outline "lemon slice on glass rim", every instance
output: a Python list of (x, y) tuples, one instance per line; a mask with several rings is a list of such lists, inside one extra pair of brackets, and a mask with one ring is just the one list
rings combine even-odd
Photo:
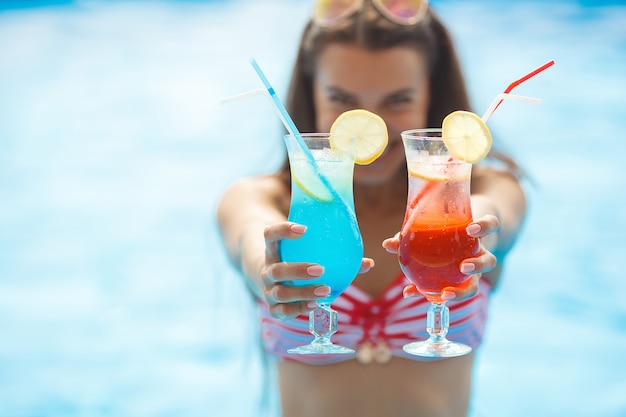
[(291, 168), (293, 180), (303, 192), (319, 201), (328, 202), (332, 201), (333, 197), (331, 192), (316, 173), (314, 167), (308, 160), (303, 158), (296, 161), (292, 164)]
[(378, 158), (383, 152), (387, 146), (388, 140), (387, 126), (382, 118), (376, 114), (363, 109), (353, 109), (345, 112), (338, 116), (330, 129), (330, 142), (331, 148), (352, 154), (356, 164), (363, 165), (369, 164)]
[[(331, 127), (329, 140), (331, 149), (350, 154), (353, 158), (355, 163), (363, 165), (371, 163), (382, 154), (388, 143), (387, 127), (383, 119), (374, 113), (361, 109), (345, 111), (337, 118)], [(291, 168), (294, 181), (305, 193), (319, 201), (328, 202), (332, 201), (333, 197), (332, 193), (316, 173), (312, 164), (306, 159), (295, 161)]]
[(447, 115), (444, 119), (442, 125), (442, 139), (448, 150), (454, 157), (462, 161), (472, 164), (478, 163), (486, 157), (492, 146), (492, 137), (488, 127), (482, 119), (474, 113), (466, 111), (456, 111)]

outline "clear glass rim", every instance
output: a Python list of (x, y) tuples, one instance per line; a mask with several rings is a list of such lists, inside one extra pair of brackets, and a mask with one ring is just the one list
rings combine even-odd
[[(346, 157), (354, 158), (349, 152), (342, 150), (332, 148), (331, 141), (331, 133), (314, 132), (312, 133), (299, 133), (300, 136), (306, 147), (311, 151), (327, 150), (331, 152), (324, 158), (332, 158), (324, 160), (335, 160), (342, 159)], [(287, 145), (288, 151), (293, 150), (297, 154), (302, 152), (301, 145), (294, 134), (289, 133), (284, 135), (284, 140)]]
[[(330, 141), (331, 133), (315, 132), (311, 133), (299, 133), (302, 140), (309, 148), (314, 144), (318, 144), (316, 147), (320, 145), (325, 148), (330, 148)], [(298, 142), (296, 135), (289, 133), (284, 135), (284, 141)]]
[[(324, 133), (317, 132), (313, 133), (300, 133), (301, 138), (308, 138), (306, 137), (315, 138), (326, 138), (331, 136), (331, 133)], [(284, 135), (285, 138), (293, 138), (296, 136), (293, 134), (289, 133)]]
[(401, 137), (409, 139), (432, 140), (442, 140), (441, 133), (442, 135), (442, 128), (421, 128), (419, 129), (412, 129), (401, 132)]

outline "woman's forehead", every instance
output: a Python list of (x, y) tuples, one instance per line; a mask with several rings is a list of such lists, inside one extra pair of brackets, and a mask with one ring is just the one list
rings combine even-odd
[(400, 46), (378, 50), (368, 50), (356, 45), (336, 43), (327, 46), (319, 55), (315, 72), (315, 78), (319, 83), (348, 90), (368, 88), (385, 90), (405, 88), (409, 86), (416, 86), (428, 79), (427, 68), (424, 55), (417, 50), (408, 47)]

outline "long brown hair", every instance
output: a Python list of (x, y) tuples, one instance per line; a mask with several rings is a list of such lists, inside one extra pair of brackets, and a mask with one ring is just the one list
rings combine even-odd
[[(393, 23), (378, 13), (370, 3), (366, 3), (359, 11), (332, 28), (321, 27), (312, 20), (306, 26), (302, 36), (286, 99), (286, 107), (300, 132), (316, 132), (316, 115), (313, 99), (313, 81), (317, 58), (322, 50), (331, 43), (348, 43), (360, 46), (368, 50), (378, 50), (398, 46), (409, 46), (425, 54), (429, 68), (430, 100), (427, 118), (427, 127), (441, 126), (444, 116), (456, 110), (471, 110), (467, 91), (459, 60), (450, 33), (431, 7), (422, 20), (414, 25), (406, 26)], [(289, 165), (286, 157), (285, 162), (277, 175), (289, 184)], [(499, 155), (495, 158), (502, 159), (508, 165), (517, 166), (507, 155)]]

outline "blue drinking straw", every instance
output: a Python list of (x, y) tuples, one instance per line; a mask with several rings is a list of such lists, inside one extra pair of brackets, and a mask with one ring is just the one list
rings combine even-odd
[(274, 89), (254, 58), (253, 57), (250, 61), (253, 67), (266, 88), (277, 110), (278, 114), (289, 133), (294, 136), (309, 159), (313, 159), (313, 157), (303, 140), (301, 135), (287, 111), (279, 99)]
[(289, 133), (295, 137), (303, 152), (313, 167), (315, 174), (319, 177), (323, 184), (330, 192), (334, 199), (341, 201), (343, 200), (331, 185), (328, 180), (319, 170), (319, 168), (312, 154), (306, 145), (301, 135), (292, 119), (278, 97), (274, 89), (254, 58), (251, 58), (250, 62), (266, 88), (281, 120), (287, 129)]

